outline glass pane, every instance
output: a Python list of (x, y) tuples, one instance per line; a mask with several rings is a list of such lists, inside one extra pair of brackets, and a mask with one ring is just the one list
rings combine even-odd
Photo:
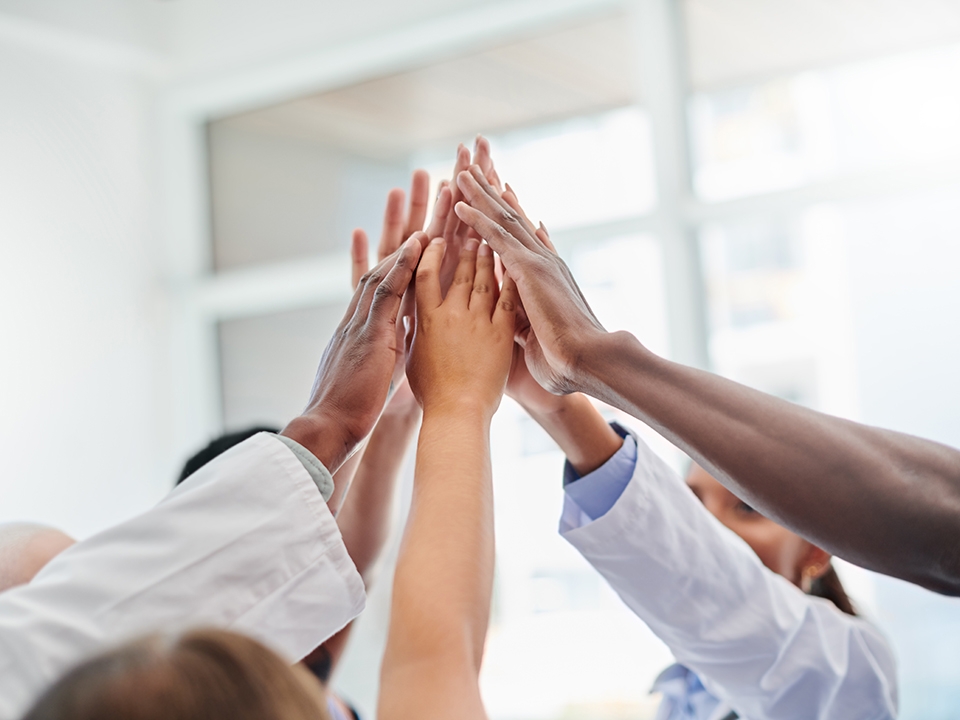
[(377, 234), (382, 222), (382, 204), (389, 189), (395, 186), (405, 187), (409, 181), (405, 159), (394, 163), (380, 162), (325, 145), (315, 140), (276, 134), (223, 122), (210, 124), (209, 133), (211, 212), (214, 268), (218, 270), (291, 260), (309, 255), (348, 249), (352, 228), (360, 226)]
[(219, 322), (219, 338), (222, 402), (224, 426), (231, 430), (262, 424), (281, 427), (301, 413), (306, 403), (323, 350), (342, 317), (346, 305), (337, 305), (301, 309), (259, 316), (227, 320)]
[[(628, 609), (584, 560), (556, 532), (562, 503), (561, 484), (563, 457), (549, 438), (512, 401), (504, 400), (493, 427), (494, 474), (498, 555), (493, 617), (481, 679), (484, 698), (491, 718), (652, 718), (659, 700), (647, 694), (656, 675), (672, 661), (669, 651)], [(666, 327), (659, 245), (653, 237), (632, 236), (608, 239), (570, 252), (569, 263), (594, 311), (608, 329), (628, 329), (659, 347), (666, 346)], [(654, 435), (651, 442), (658, 451), (667, 445)], [(653, 434), (641, 427), (641, 434), (648, 439)]]
[(811, 181), (853, 173), (920, 163), (939, 162), (960, 156), (960, 70), (960, 44), (780, 78), (755, 85), (695, 95), (689, 103), (696, 193), (705, 200), (714, 201), (795, 187)]
[[(960, 309), (960, 286), (955, 277), (960, 263), (960, 185), (917, 194), (815, 206), (790, 215), (750, 219), (704, 227), (700, 234), (709, 308), (711, 360), (718, 372), (763, 390), (818, 409), (960, 447), (960, 376), (956, 371), (960, 348), (957, 316)], [(940, 597), (919, 588), (844, 565), (840, 570), (860, 608), (888, 634), (898, 652), (901, 683), (901, 718), (924, 720), (953, 718), (960, 696), (960, 599)]]
[[(524, 209), (532, 219), (543, 220), (550, 230), (607, 222), (646, 213), (654, 206), (656, 199), (649, 120), (642, 109), (631, 107), (592, 116), (489, 136), (498, 172), (517, 192)], [(442, 158), (433, 153), (418, 156), (415, 161), (427, 167), (435, 184), (450, 177), (451, 161), (446, 151)]]

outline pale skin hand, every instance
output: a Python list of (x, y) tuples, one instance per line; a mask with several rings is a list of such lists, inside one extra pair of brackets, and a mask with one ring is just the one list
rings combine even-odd
[(584, 391), (642, 420), (687, 452), (700, 466), (759, 511), (831, 553), (868, 568), (904, 579), (945, 594), (960, 595), (960, 451), (937, 443), (836, 418), (780, 400), (725, 379), (657, 357), (627, 333), (605, 333), (589, 309), (568, 269), (537, 236), (535, 228), (487, 184), (478, 168), (459, 174), (457, 181), (469, 205), (459, 202), (455, 212), (490, 243), (514, 278), (537, 344), (526, 343), (526, 363), (539, 383), (553, 392)]
[(475, 240), (467, 240), (458, 260), (455, 280), (444, 299), (440, 288), (440, 272), (445, 241), (440, 237), (427, 247), (416, 278), (418, 326), (408, 361), (408, 374), (414, 393), (424, 408), (411, 510), (395, 575), (389, 635), (382, 667), (378, 716), (384, 720), (467, 718), (479, 720), (486, 717), (480, 697), (478, 677), (490, 608), (493, 573), (493, 519), (489, 437), (490, 420), (498, 404), (510, 366), (517, 290), (508, 277), (498, 298), (490, 248), (478, 250)]

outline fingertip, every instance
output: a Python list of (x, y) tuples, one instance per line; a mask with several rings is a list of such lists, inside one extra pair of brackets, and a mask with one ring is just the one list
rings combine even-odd
[(478, 252), (478, 256), (483, 257), (488, 257), (492, 256), (492, 248), (488, 244), (484, 243), (479, 246)]
[(422, 251), (426, 243), (426, 234), (421, 231), (413, 233), (404, 243), (402, 247), (405, 252), (415, 251), (419, 255)]
[(438, 194), (434, 213), (441, 217), (449, 213), (450, 207), (450, 203), (452, 199), (452, 194), (449, 185), (445, 185), (440, 188)]

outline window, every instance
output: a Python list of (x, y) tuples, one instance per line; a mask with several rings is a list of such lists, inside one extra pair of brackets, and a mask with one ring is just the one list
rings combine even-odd
[[(655, 352), (669, 356), (673, 338), (693, 335), (707, 347), (711, 369), (746, 384), (819, 410), (960, 446), (960, 377), (957, 373), (960, 246), (960, 132), (960, 45), (883, 55), (865, 36), (852, 62), (842, 32), (822, 29), (835, 12), (839, 27), (862, 10), (847, 3), (821, 4), (804, 12), (825, 15), (812, 25), (830, 41), (809, 57), (798, 52), (815, 41), (793, 44), (778, 55), (771, 28), (788, 11), (768, 9), (724, 27), (714, 21), (733, 13), (727, 0), (691, 0), (683, 4), (690, 46), (690, 78), (665, 53), (661, 70), (680, 86), (694, 84), (666, 114), (667, 91), (643, 95), (630, 16), (618, 11), (490, 47), (209, 123), (213, 268), (201, 297), (217, 336), (222, 419), (228, 428), (260, 421), (280, 425), (300, 409), (317, 359), (349, 296), (345, 248), (354, 225), (376, 234), (387, 189), (407, 185), (410, 169), (426, 166), (436, 183), (450, 171), (453, 146), (483, 130), (491, 139), (499, 172), (515, 189), (532, 218), (543, 220), (605, 327), (632, 331)], [(667, 650), (556, 533), (563, 459), (549, 438), (509, 400), (504, 400), (493, 429), (498, 554), (492, 620), (481, 682), (491, 719), (652, 718), (657, 701), (646, 694), (656, 674), (671, 661)], [(946, 720), (960, 701), (960, 604), (838, 562), (845, 585), (859, 607), (888, 633), (899, 653), (902, 718)], [(388, 616), (393, 545), (337, 676), (336, 684), (372, 718), (378, 667)], [(658, 202), (656, 118), (684, 116), (692, 176), (677, 202)], [(668, 291), (681, 286), (701, 290), (705, 328), (681, 328)], [(683, 458), (670, 444), (632, 419), (626, 421), (679, 470)], [(672, 266), (677, 238), (689, 238), (696, 252), (690, 273)], [(750, 45), (738, 56), (742, 26), (752, 28)], [(399, 502), (398, 527), (409, 494), (409, 474)], [(892, 34), (898, 22), (879, 18), (875, 27)], [(657, 37), (677, 37), (680, 27), (666, 23)]]

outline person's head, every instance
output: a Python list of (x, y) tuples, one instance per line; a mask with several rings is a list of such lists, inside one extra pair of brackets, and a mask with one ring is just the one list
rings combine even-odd
[(740, 537), (753, 549), (765, 566), (811, 594), (831, 600), (841, 610), (849, 614), (856, 614), (831, 563), (832, 555), (758, 512), (731, 492), (701, 467), (693, 462), (687, 476), (687, 484), (709, 512)]
[(74, 539), (54, 528), (32, 523), (9, 523), (0, 525), (0, 592), (21, 585), (29, 583), (38, 572), (57, 555), (75, 543)]
[(207, 446), (197, 452), (186, 461), (175, 484), (178, 485), (195, 472), (234, 446), (261, 432), (279, 433), (279, 429), (267, 426), (256, 426), (244, 430), (228, 433), (220, 436), (209, 442)]
[(291, 667), (272, 651), (253, 639), (229, 631), (209, 629), (192, 631), (181, 635), (152, 635), (132, 642), (82, 663), (70, 671), (43, 694), (23, 720), (199, 720), (329, 720), (322, 689), (314, 678), (301, 668)]

